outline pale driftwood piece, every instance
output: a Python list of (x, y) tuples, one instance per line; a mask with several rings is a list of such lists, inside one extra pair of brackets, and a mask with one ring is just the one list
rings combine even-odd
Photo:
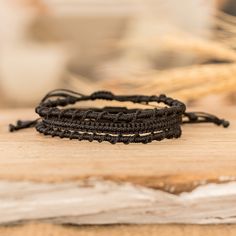
[(83, 182), (77, 183), (60, 183), (52, 184), (24, 182), (0, 182), (0, 212), (4, 212), (0, 217), (0, 223), (14, 223), (18, 221), (35, 220), (47, 220), (48, 222), (82, 224), (105, 224), (128, 223), (142, 224), (153, 223), (196, 223), (200, 224), (215, 223), (236, 223), (236, 183), (230, 183), (219, 185), (215, 184), (211, 184), (199, 187), (190, 193), (183, 193), (178, 196), (163, 191), (150, 189), (143, 187), (127, 183), (119, 184), (113, 182), (97, 180), (87, 181), (85, 186)]
[(42, 136), (32, 129), (24, 130), (12, 134), (7, 132), (7, 124), (18, 118), (26, 119), (34, 117), (32, 110), (9, 110), (1, 111), (0, 124), (0, 212), (4, 212), (0, 218), (0, 223), (11, 223), (23, 220), (39, 219), (54, 222), (63, 222), (80, 224), (89, 223), (93, 224), (116, 223), (165, 223), (169, 222), (188, 223), (235, 223), (236, 208), (236, 151), (235, 108), (226, 108), (222, 110), (212, 106), (208, 111), (229, 118), (231, 126), (228, 130), (208, 124), (198, 125), (187, 125), (183, 127), (183, 136), (176, 140), (166, 140), (162, 142), (154, 142), (149, 145), (129, 145), (117, 144), (80, 142)]

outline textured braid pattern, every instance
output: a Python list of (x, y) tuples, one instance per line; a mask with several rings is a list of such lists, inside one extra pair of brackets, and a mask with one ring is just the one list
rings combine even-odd
[[(186, 108), (182, 102), (165, 96), (166, 95), (154, 96), (118, 96), (106, 91), (95, 92), (89, 96), (79, 95), (71, 91), (64, 91), (58, 92), (52, 92), (45, 96), (45, 97), (36, 109), (36, 111), (42, 119), (36, 126), (37, 131), (45, 135), (58, 136), (61, 138), (65, 138), (90, 141), (97, 140), (98, 142), (107, 141), (113, 144), (120, 142), (127, 144), (132, 143), (148, 143), (154, 140), (160, 141), (164, 139), (177, 138), (181, 136), (181, 130), (182, 118)], [(151, 102), (162, 103), (168, 106), (161, 109), (129, 109), (125, 107), (117, 107), (91, 108), (86, 109), (82, 108), (75, 108), (61, 109), (58, 107), (72, 105), (80, 101), (97, 100), (97, 99), (112, 100), (123, 102), (128, 102), (147, 104)], [(57, 97), (57, 99), (51, 100), (50, 97)]]
[[(42, 100), (40, 104), (36, 108), (36, 112), (41, 117), (35, 120), (25, 121), (18, 120), (16, 125), (10, 124), (9, 127), (10, 132), (31, 127), (36, 127), (37, 131), (45, 135), (58, 136), (61, 138), (65, 138), (90, 141), (97, 140), (98, 142), (107, 141), (113, 144), (119, 142), (127, 144), (132, 143), (148, 143), (154, 140), (160, 141), (164, 139), (177, 138), (181, 136), (181, 124), (212, 123), (227, 128), (230, 124), (227, 120), (221, 119), (211, 114), (200, 112), (185, 112), (186, 108), (182, 102), (162, 95), (158, 96), (145, 96), (141, 95), (125, 96), (118, 96), (106, 91), (99, 91), (87, 96), (69, 90), (62, 89), (49, 92)], [(97, 99), (114, 100), (121, 102), (130, 102), (144, 104), (149, 104), (150, 102), (163, 103), (167, 106), (160, 109), (129, 109), (125, 107), (83, 108), (71, 108), (63, 109), (58, 107), (64, 107), (68, 105), (72, 105), (78, 102), (91, 100), (92, 101)], [(52, 100), (49, 98), (57, 98)]]

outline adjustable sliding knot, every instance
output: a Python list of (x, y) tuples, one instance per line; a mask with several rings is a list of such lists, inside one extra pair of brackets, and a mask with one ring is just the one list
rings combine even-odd
[(196, 123), (198, 120), (198, 116), (193, 112), (189, 112), (187, 113), (187, 112), (183, 114), (190, 120), (185, 123)]
[(107, 91), (99, 91), (92, 93), (90, 96), (92, 100), (99, 99), (113, 100), (114, 98), (114, 96), (111, 92)]
[[(165, 139), (179, 138), (181, 135), (181, 124), (186, 123), (213, 123), (217, 125), (221, 125), (225, 128), (229, 126), (229, 122), (213, 115), (201, 112), (186, 112), (186, 108), (185, 104), (175, 99), (170, 98), (163, 94), (159, 96), (133, 95), (124, 96), (120, 95), (115, 95), (108, 91), (99, 91), (87, 96), (73, 91), (62, 89), (50, 91), (41, 101), (35, 109), (36, 113), (40, 116), (41, 122), (39, 119), (32, 121), (18, 121), (16, 125), (8, 125), (11, 132), (18, 130), (35, 126), (36, 130), (44, 135), (48, 135), (71, 139), (92, 141), (95, 140), (99, 142), (107, 141), (113, 144), (118, 143), (122, 143), (126, 144), (133, 143), (148, 143), (155, 140), (158, 141)], [(94, 108), (94, 106), (87, 108), (60, 108), (82, 101), (92, 101), (98, 99), (109, 100), (113, 100), (121, 102), (130, 102), (136, 104), (149, 104), (149, 102), (164, 103), (164, 108), (132, 108), (130, 109), (124, 106), (116, 107), (112, 107)]]

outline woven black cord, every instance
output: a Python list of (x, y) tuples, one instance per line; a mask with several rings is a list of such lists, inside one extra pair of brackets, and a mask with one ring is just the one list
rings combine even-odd
[[(41, 121), (37, 120), (33, 121), (18, 121), (17, 125), (10, 125), (11, 132), (24, 128), (35, 126), (37, 131), (46, 135), (57, 136), (64, 138), (93, 141), (97, 140), (98, 142), (107, 141), (113, 144), (120, 142), (127, 144), (132, 143), (148, 143), (154, 140), (160, 141), (164, 139), (177, 138), (181, 136), (181, 123), (194, 123), (211, 122), (228, 128), (229, 122), (206, 113), (189, 113), (185, 112), (186, 108), (185, 104), (179, 101), (163, 95), (157, 96), (146, 96), (142, 95), (124, 96), (115, 95), (110, 92), (104, 91), (95, 92), (88, 96), (68, 90), (63, 89), (52, 91), (45, 96), (35, 110), (37, 114), (41, 117)], [(139, 109), (141, 108), (130, 109), (123, 107), (86, 108), (71, 108), (63, 109), (58, 107), (64, 107), (68, 105), (72, 105), (78, 102), (98, 99), (109, 100), (114, 100), (122, 102), (130, 102), (143, 104), (148, 104), (151, 102), (162, 103), (167, 105), (160, 109)], [(54, 98), (52, 101), (50, 98)]]

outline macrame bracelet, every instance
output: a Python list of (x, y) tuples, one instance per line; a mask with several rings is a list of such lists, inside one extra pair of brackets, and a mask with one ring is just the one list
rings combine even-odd
[[(12, 132), (21, 129), (35, 126), (37, 131), (45, 135), (58, 136), (61, 138), (65, 138), (90, 141), (97, 140), (98, 142), (107, 141), (113, 144), (120, 142), (125, 144), (134, 143), (148, 143), (154, 140), (160, 141), (164, 139), (179, 138), (181, 135), (181, 124), (186, 123), (195, 123), (210, 122), (217, 125), (221, 125), (225, 128), (229, 126), (229, 122), (206, 113), (200, 112), (186, 112), (186, 108), (185, 104), (179, 101), (163, 95), (157, 96), (151, 96), (137, 95), (125, 96), (115, 95), (110, 92), (104, 91), (95, 92), (88, 96), (68, 90), (62, 89), (51, 91), (45, 96), (37, 107), (35, 111), (42, 118), (32, 121), (18, 121), (16, 126), (10, 123), (10, 131)], [(121, 102), (129, 102), (143, 104), (148, 104), (152, 102), (165, 104), (166, 106), (162, 108), (146, 109), (134, 108), (136, 109), (129, 109), (125, 107), (83, 108), (70, 108), (64, 109), (58, 108), (74, 104), (78, 102), (91, 100), (93, 101), (99, 99), (108, 100), (110, 101), (115, 100)]]

